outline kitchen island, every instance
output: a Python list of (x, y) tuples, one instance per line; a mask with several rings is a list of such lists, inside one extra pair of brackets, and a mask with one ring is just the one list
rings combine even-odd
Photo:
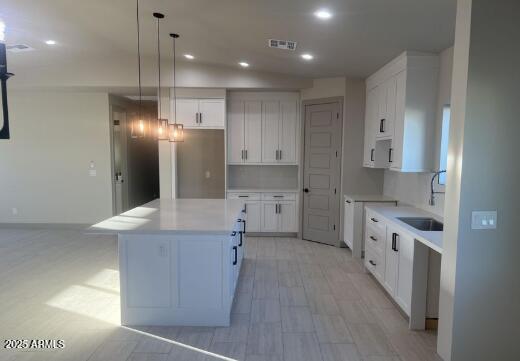
[(244, 217), (244, 202), (239, 200), (209, 199), (157, 199), (151, 202), (91, 226), (87, 232), (94, 234), (114, 234), (118, 236), (121, 307), (121, 321), (123, 325), (215, 326), (229, 326), (231, 309), (244, 251), (243, 240), (246, 224)]

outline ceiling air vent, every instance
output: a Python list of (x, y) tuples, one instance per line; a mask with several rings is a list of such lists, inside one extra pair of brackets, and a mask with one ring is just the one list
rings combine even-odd
[(14, 53), (17, 53), (31, 51), (35, 49), (30, 47), (30, 46), (23, 44), (16, 44), (14, 45), (7, 45), (6, 47), (7, 51)]
[(295, 41), (281, 40), (273, 39), (269, 39), (268, 42), (269, 47), (274, 48), (285, 50), (289, 50), (294, 51), (296, 48), (297, 44)]

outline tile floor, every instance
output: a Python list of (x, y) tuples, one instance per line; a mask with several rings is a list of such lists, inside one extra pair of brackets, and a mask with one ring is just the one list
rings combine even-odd
[(0, 229), (0, 339), (65, 339), (65, 349), (26, 352), (0, 349), (0, 360), (135, 361), (196, 361), (221, 360), (276, 361), (419, 361), (441, 360), (435, 353), (436, 337), (434, 333), (409, 331), (405, 320), (371, 276), (365, 273), (361, 262), (354, 260), (348, 250), (290, 238), (247, 238), (245, 258), (233, 308), (231, 327), (153, 327), (127, 328), (119, 326), (119, 279), (117, 269), (116, 239), (112, 237), (88, 236), (76, 230), (28, 230)]

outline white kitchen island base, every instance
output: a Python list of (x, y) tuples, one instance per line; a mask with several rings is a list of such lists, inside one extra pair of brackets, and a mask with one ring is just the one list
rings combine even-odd
[[(204, 222), (200, 212), (196, 212), (203, 223), (191, 230), (185, 229), (188, 225), (178, 220), (183, 217), (188, 217), (190, 212), (198, 211), (193, 205), (204, 206), (199, 200), (182, 200), (185, 207), (178, 207), (173, 214), (160, 204), (156, 204), (159, 220), (151, 220), (160, 224), (157, 229), (152, 229), (150, 222), (133, 230), (118, 230), (121, 306), (121, 321), (123, 325), (202, 326), (229, 326), (231, 310), (240, 268), (244, 252), (245, 221), (241, 220), (243, 203), (239, 201), (219, 200), (205, 200), (215, 206), (215, 212), (227, 212), (222, 227), (211, 226), (215, 219)], [(109, 223), (114, 221), (123, 222), (122, 217), (129, 217), (133, 210), (91, 227), (90, 231), (94, 233), (103, 233)], [(139, 208), (147, 208), (154, 204), (149, 204)], [(168, 225), (165, 223), (172, 220), (176, 221)]]

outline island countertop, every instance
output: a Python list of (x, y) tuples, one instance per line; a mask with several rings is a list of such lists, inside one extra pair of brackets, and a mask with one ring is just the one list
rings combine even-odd
[(240, 200), (212, 199), (155, 199), (155, 200), (93, 225), (87, 229), (87, 233), (96, 234), (155, 234), (159, 233), (206, 234), (227, 234), (231, 233), (244, 206), (244, 202)]

